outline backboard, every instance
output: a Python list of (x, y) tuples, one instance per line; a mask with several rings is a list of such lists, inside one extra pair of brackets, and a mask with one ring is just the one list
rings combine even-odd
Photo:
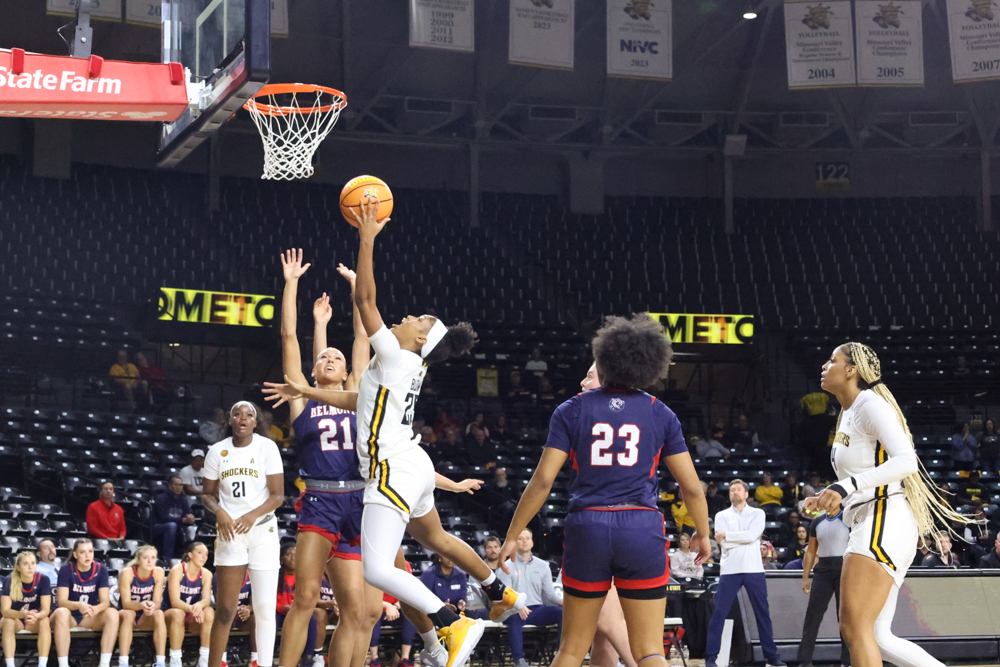
[(179, 62), (184, 66), (188, 87), (189, 107), (175, 123), (164, 123), (157, 160), (158, 167), (171, 167), (176, 165), (238, 111), (242, 105), (268, 81), (270, 70), (271, 44), (270, 30), (271, 0), (162, 0), (162, 58), (164, 62)]

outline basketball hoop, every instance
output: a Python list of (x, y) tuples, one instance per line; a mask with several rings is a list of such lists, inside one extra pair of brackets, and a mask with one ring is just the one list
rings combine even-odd
[(337, 122), (341, 111), (347, 104), (346, 95), (336, 89), (310, 84), (273, 84), (265, 86), (243, 105), (248, 110), (262, 138), (265, 155), (263, 179), (290, 180), (308, 178), (314, 174), (312, 159), (315, 152)]

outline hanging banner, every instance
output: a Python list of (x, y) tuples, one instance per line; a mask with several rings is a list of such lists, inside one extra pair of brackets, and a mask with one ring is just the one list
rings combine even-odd
[(858, 84), (866, 86), (924, 86), (922, 23), (922, 0), (856, 0), (855, 9)]
[(126, 0), (126, 20), (128, 23), (154, 26), (160, 27), (162, 23), (161, 18), (161, 0)]
[[(91, 17), (95, 19), (120, 21), (122, 17), (122, 0), (91, 0), (90, 6)], [(52, 14), (76, 16), (80, 0), (47, 0), (47, 13)], [(159, 4), (159, 0), (155, 1)]]
[(425, 47), (467, 52), (474, 52), (474, 13), (473, 0), (410, 0), (410, 30), (409, 45), (415, 47)]
[(947, 0), (947, 7), (950, 38), (953, 81), (958, 82), (996, 79), (1000, 78), (1000, 11), (996, 2), (992, 0)]
[(574, 0), (510, 0), (509, 60), (512, 64), (531, 65), (564, 69), (574, 69)]
[(785, 0), (784, 7), (786, 35), (787, 68), (789, 88), (843, 87), (856, 85), (853, 32), (850, 0), (829, 0), (825, 2), (806, 0)]
[(649, 0), (607, 0), (607, 74), (615, 76), (646, 78), (667, 81), (672, 80), (672, 0), (658, 0), (654, 3)]
[(271, 0), (271, 34), (275, 36), (284, 37), (288, 37), (289, 33), (288, 6), (288, 0)]

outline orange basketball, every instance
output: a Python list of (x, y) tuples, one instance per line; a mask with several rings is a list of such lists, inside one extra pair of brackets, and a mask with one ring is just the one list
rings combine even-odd
[(363, 201), (377, 199), (379, 203), (378, 216), (380, 220), (389, 216), (393, 208), (393, 196), (391, 190), (385, 182), (375, 176), (363, 175), (350, 180), (344, 187), (340, 196), (340, 210), (345, 219), (352, 225), (357, 227), (358, 223), (352, 212), (356, 212), (359, 218), (362, 214), (361, 205)]

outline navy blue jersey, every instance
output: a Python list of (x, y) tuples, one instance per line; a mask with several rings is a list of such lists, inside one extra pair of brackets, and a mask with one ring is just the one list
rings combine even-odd
[[(243, 582), (240, 591), (238, 601), (238, 606), (251, 606), (251, 586), (249, 578), (249, 569), (245, 574)], [(218, 592), (218, 577), (213, 578), (212, 589), (213, 596), (217, 598)]]
[(568, 453), (575, 475), (569, 487), (570, 495), (569, 511), (626, 504), (656, 508), (658, 481), (656, 469), (662, 455), (673, 455), (688, 451), (678, 418), (666, 405), (643, 391), (602, 388), (577, 395), (559, 406), (552, 415), (546, 445)]
[(156, 586), (155, 581), (154, 571), (151, 571), (147, 580), (140, 579), (137, 566), (132, 566), (133, 577), (130, 586), (130, 593), (132, 602), (144, 602), (153, 600)]
[(57, 586), (60, 588), (64, 587), (69, 589), (68, 602), (81, 602), (92, 606), (100, 604), (99, 590), (109, 588), (108, 572), (106, 567), (97, 561), (93, 561), (90, 570), (83, 572), (79, 571), (75, 563), (68, 563), (62, 566), (59, 572)]
[(328, 576), (325, 572), (321, 580), (320, 595), (320, 601), (329, 601), (334, 600), (334, 593)]
[(303, 411), (293, 423), (300, 466), (300, 476), (305, 479), (314, 479), (330, 481), (341, 481), (360, 480), (359, 463), (355, 446), (357, 440), (356, 413), (339, 409), (310, 400)]
[[(187, 572), (187, 563), (182, 563), (182, 575), (179, 582), (180, 590), (180, 598), (185, 604), (194, 605), (202, 600), (203, 590), (203, 575), (204, 569), (200, 569), (197, 578), (193, 580), (189, 579)], [(161, 606), (164, 611), (171, 608), (171, 604), (169, 590), (167, 590), (163, 597), (163, 601)]]
[[(51, 585), (48, 577), (36, 571), (33, 582), (22, 583), (22, 598), (16, 601), (12, 600), (11, 607), (12, 611), (41, 611), (41, 597), (51, 595)], [(0, 586), (0, 596), (10, 596), (11, 584), (11, 576), (3, 577)]]

